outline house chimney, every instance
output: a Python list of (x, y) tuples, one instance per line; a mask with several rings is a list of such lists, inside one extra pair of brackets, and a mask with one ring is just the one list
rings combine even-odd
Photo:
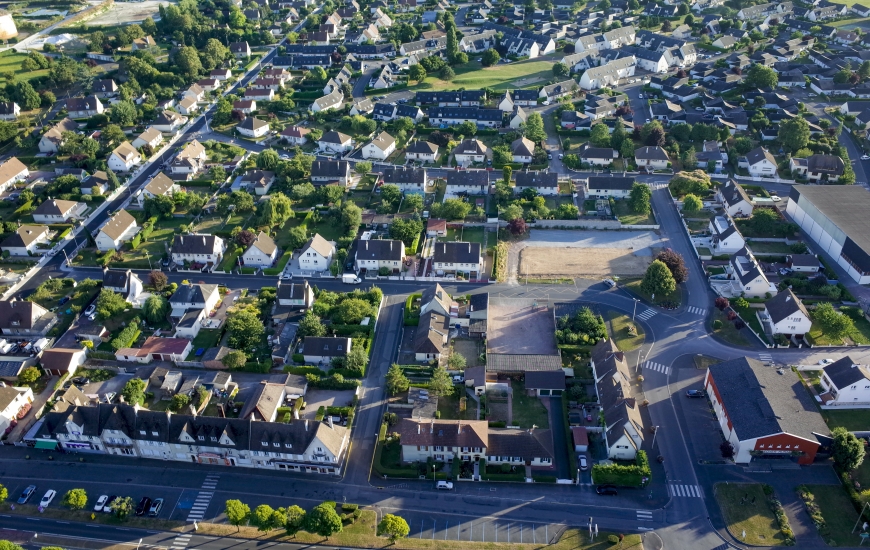
[(308, 426), (309, 422), (307, 418), (305, 421), (305, 430), (307, 433), (308, 429)]
[(430, 424), (430, 434), (433, 434), (434, 432), (434, 419), (433, 419)]
[(328, 418), (328, 422), (330, 429), (334, 429), (334, 427), (332, 415), (328, 415), (327, 418)]
[(791, 300), (791, 295), (787, 295), (786, 299), (785, 301), (787, 302)]
[(421, 433), (421, 427), (418, 421), (417, 428), (417, 434), (420, 435)]
[(461, 435), (461, 420), (459, 420), (457, 424), (458, 428), (456, 433)]

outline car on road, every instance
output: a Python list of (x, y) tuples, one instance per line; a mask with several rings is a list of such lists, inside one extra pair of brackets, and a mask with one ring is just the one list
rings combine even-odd
[(552, 153), (548, 153), (548, 160), (552, 160), (553, 158), (553, 157)]
[(791, 270), (787, 268), (780, 268), (779, 270), (779, 274), (782, 276), (786, 276), (790, 274), (791, 272)]
[(563, 160), (564, 156), (564, 154), (559, 154), (559, 160)]
[(142, 516), (146, 514), (150, 509), (152, 501), (148, 496), (142, 498), (137, 506), (135, 511), (135, 515)]
[(701, 398), (706, 397), (706, 391), (704, 390), (687, 390), (686, 392), (686, 396), (690, 398)]
[(638, 98), (641, 99), (645, 98), (644, 97), (642, 93), (640, 94), (638, 94)]
[(92, 304), (85, 310), (84, 314), (85, 316), (89, 316), (94, 313), (95, 313), (96, 305)]
[(870, 160), (870, 155), (865, 155), (867, 154), (860, 156), (861, 160)]
[(49, 489), (45, 494), (38, 505), (42, 508), (45, 508), (49, 506), (57, 494), (55, 490)]
[(697, 107), (696, 106), (695, 111), (703, 111), (706, 110), (702, 107)]
[(148, 511), (148, 516), (154, 517), (158, 516), (162, 508), (164, 501), (163, 497), (162, 498), (154, 499)]
[(97, 501), (93, 509), (94, 511), (98, 512), (102, 511), (109, 497), (108, 495), (101, 495)]
[(613, 288), (616, 287), (616, 283), (614, 280), (607, 278), (609, 279), (605, 279), (604, 282), (609, 288)]
[(771, 194), (770, 199), (775, 202), (780, 202), (781, 200), (781, 198), (777, 195), (772, 195)]
[(596, 487), (596, 493), (600, 495), (613, 496), (618, 495), (618, 491), (614, 485), (600, 485)]
[(436, 489), (439, 490), (453, 490), (453, 484), (452, 482), (444, 481), (438, 481), (436, 484)]
[(834, 362), (833, 360), (829, 358), (826, 358), (819, 361), (818, 364), (823, 366), (833, 364)]
[(30, 485), (24, 489), (21, 494), (17, 501), (18, 504), (26, 504), (26, 503), (36, 491), (37, 487), (36, 485)]
[(587, 458), (585, 454), (580, 454), (578, 462), (580, 470), (585, 471), (588, 469), (588, 463)]
[(119, 498), (115, 495), (111, 495), (108, 499), (101, 510), (105, 513), (111, 513), (112, 511), (112, 505), (117, 498)]

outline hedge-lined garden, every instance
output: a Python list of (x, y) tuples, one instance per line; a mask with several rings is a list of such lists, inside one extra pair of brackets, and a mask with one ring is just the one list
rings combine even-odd
[(618, 462), (611, 464), (594, 464), (592, 470), (592, 479), (595, 484), (611, 484), (623, 487), (642, 487), (649, 483), (651, 479), (651, 470), (649, 465), (648, 458), (645, 451), (639, 450), (636, 457), (634, 464), (622, 462)]

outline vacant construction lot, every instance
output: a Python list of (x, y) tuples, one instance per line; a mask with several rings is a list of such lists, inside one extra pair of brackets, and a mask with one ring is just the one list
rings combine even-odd
[(535, 300), (500, 298), (491, 298), (489, 308), (487, 332), (487, 352), (497, 354), (540, 355), (555, 355), (557, 351), (555, 337), (555, 324), (553, 313), (546, 305), (536, 304)]
[(168, 4), (164, 1), (146, 0), (142, 2), (116, 2), (106, 11), (87, 21), (88, 26), (111, 26), (136, 23), (141, 22), (148, 18), (153, 16), (158, 13), (158, 9), (161, 4)]

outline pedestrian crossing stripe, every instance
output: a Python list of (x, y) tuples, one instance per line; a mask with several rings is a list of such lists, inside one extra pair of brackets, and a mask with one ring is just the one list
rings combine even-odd
[(641, 521), (651, 521), (653, 520), (652, 513), (653, 512), (649, 511), (638, 510), (637, 513), (637, 519)]
[(668, 485), (670, 496), (674, 497), (703, 498), (703, 494), (699, 486), (695, 485), (670, 484)]
[(690, 306), (687, 308), (687, 312), (693, 314), (702, 315), (702, 316), (706, 314), (706, 309), (697, 307), (695, 306)]
[(669, 367), (655, 362), (648, 361), (644, 363), (643, 367), (647, 369), (654, 370), (654, 371), (662, 373), (666, 375), (669, 374)]
[(656, 310), (652, 309), (653, 308), (649, 308), (637, 315), (637, 319), (638, 318), (645, 321), (648, 320), (652, 317), (657, 314)]
[(758, 356), (760, 361), (765, 362), (772, 362), (773, 358), (771, 354), (759, 354)]

